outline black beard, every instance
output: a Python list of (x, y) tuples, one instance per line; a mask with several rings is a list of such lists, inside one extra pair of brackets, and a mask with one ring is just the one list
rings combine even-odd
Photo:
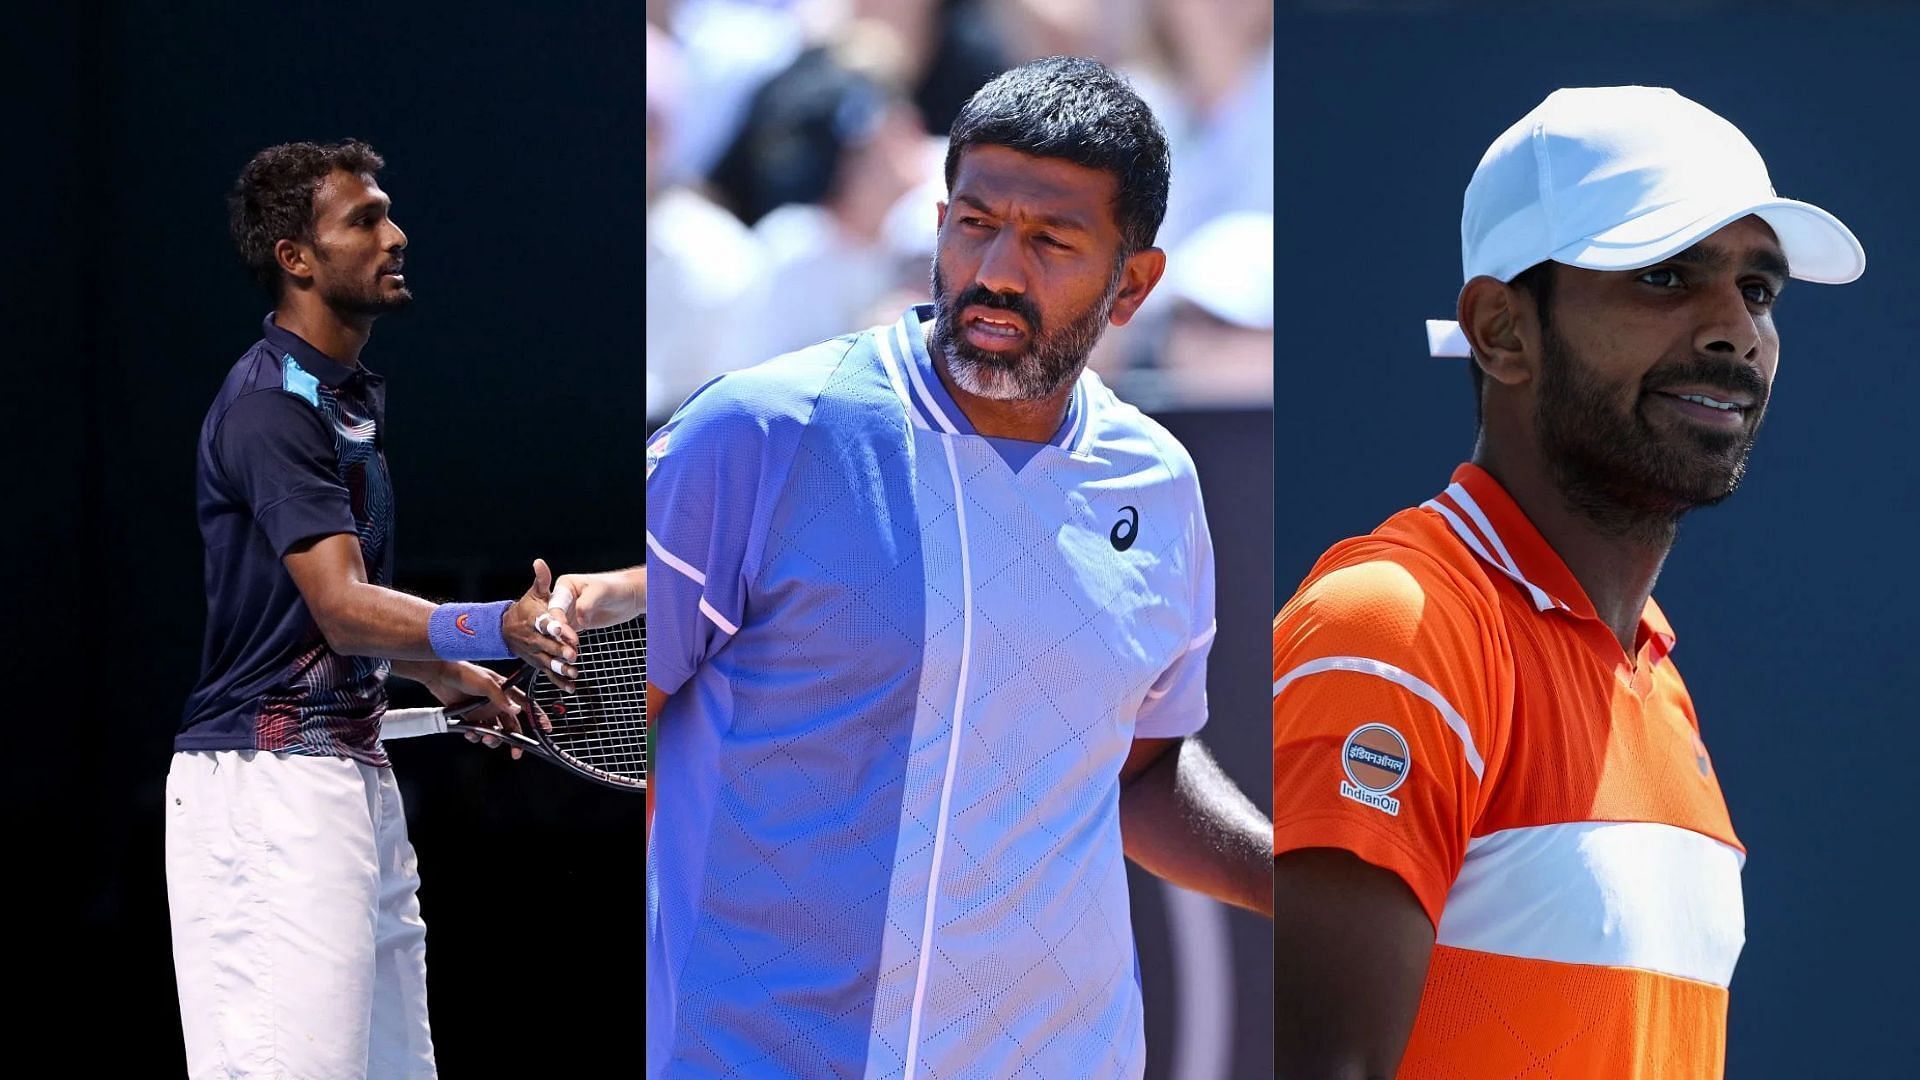
[[(404, 310), (413, 300), (412, 292), (404, 287), (390, 293), (383, 286), (384, 273), (376, 272), (372, 280), (363, 284), (350, 284), (346, 282), (331, 282), (320, 288), (320, 299), (330, 308), (345, 315), (372, 317)], [(331, 265), (332, 261), (325, 248), (316, 247), (315, 254), (320, 261)], [(394, 264), (390, 261), (383, 261), (382, 267)]]
[[(947, 358), (949, 376), (964, 390), (990, 399), (1027, 401), (1044, 400), (1077, 379), (1107, 324), (1121, 281), (1125, 258), (1116, 259), (1114, 272), (1100, 301), (1052, 334), (1046, 330), (1038, 311), (1024, 294), (995, 294), (976, 281), (957, 296), (950, 296), (936, 256), (931, 276), (936, 316), (929, 347)], [(978, 349), (958, 333), (958, 312), (973, 305), (1017, 313), (1030, 329), (1027, 349), (1012, 355)]]
[(376, 279), (370, 288), (335, 288), (323, 294), (323, 299), (334, 310), (347, 314), (372, 317), (401, 311), (411, 304), (413, 297), (410, 291), (404, 287), (396, 291), (389, 292), (382, 287), (380, 280)]
[[(1617, 387), (1608, 384), (1548, 325), (1543, 336), (1544, 353), (1536, 409), (1537, 436), (1560, 491), (1574, 510), (1613, 534), (1670, 540), (1680, 517), (1690, 510), (1719, 503), (1737, 490), (1766, 407), (1769, 385), (1756, 369), (1742, 362), (1697, 357), (1688, 363), (1663, 365), (1646, 374), (1631, 412), (1623, 415), (1615, 404)], [(1741, 431), (1717, 432), (1694, 425), (1654, 426), (1642, 413), (1647, 394), (1663, 386), (1704, 385), (1752, 396), (1751, 422)]]

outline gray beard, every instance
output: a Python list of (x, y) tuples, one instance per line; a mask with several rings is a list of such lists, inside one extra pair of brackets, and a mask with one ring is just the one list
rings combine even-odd
[(1109, 320), (1121, 280), (1125, 260), (1116, 260), (1114, 272), (1100, 301), (1080, 318), (1058, 330), (1047, 333), (1035, 326), (1032, 341), (1024, 352), (1009, 358), (974, 348), (957, 335), (953, 322), (957, 313), (949, 311), (950, 296), (940, 275), (936, 256), (933, 272), (933, 296), (936, 316), (929, 337), (929, 350), (947, 360), (947, 374), (962, 391), (983, 399), (1001, 401), (1037, 401), (1051, 397), (1078, 379)]
[(1054, 370), (1035, 363), (1023, 361), (1012, 367), (995, 366), (960, 355), (949, 348), (947, 354), (949, 375), (962, 390), (976, 397), (999, 401), (1023, 401), (1044, 400), (1078, 378), (1085, 365), (1084, 359), (1067, 370)]

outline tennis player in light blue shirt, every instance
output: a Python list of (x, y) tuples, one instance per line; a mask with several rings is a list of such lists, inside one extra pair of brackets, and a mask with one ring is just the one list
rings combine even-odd
[(1215, 632), (1213, 552), (1193, 462), (1168, 432), (1108, 391), (1085, 361), (1106, 325), (1128, 322), (1164, 272), (1165, 254), (1152, 246), (1169, 187), (1166, 138), (1149, 110), (1117, 76), (1094, 61), (1052, 58), (1009, 71), (976, 94), (953, 127), (930, 306), (707, 384), (652, 439), (647, 460), (651, 697), (657, 707), (656, 812), (648, 855), (648, 1076), (680, 1078), (1139, 1077), (1146, 1057), (1123, 857), (1182, 885), (1271, 914), (1271, 828), (1192, 737), (1206, 721), (1206, 661)]

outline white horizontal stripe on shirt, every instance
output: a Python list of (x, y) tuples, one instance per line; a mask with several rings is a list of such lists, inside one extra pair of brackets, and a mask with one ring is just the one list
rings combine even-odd
[(1471, 839), (1463, 867), (1448, 894), (1436, 936), (1439, 944), (1501, 955), (1570, 963), (1639, 969), (1727, 987), (1745, 939), (1740, 870), (1745, 857), (1735, 848), (1689, 829), (1660, 823), (1587, 821), (1508, 829)]

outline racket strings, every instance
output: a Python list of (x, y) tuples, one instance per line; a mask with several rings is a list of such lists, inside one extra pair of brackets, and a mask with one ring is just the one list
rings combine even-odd
[(585, 768), (642, 783), (646, 780), (645, 643), (643, 617), (624, 624), (580, 632), (579, 652), (573, 664), (576, 672), (574, 691), (564, 691), (542, 675), (536, 676), (530, 695), (552, 726), (545, 734), (554, 749)]

